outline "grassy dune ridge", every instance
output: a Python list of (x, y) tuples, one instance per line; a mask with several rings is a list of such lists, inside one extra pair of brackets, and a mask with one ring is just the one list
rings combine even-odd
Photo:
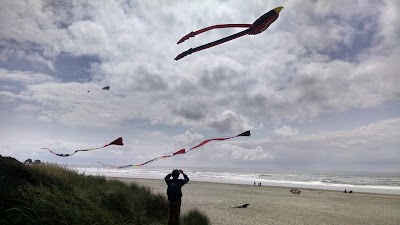
[[(168, 204), (165, 195), (152, 193), (148, 187), (132, 184), (128, 184), (114, 180), (108, 181), (103, 177), (82, 175), (72, 170), (52, 164), (33, 165), (27, 166), (12, 158), (0, 156), (0, 201), (0, 224), (136, 224), (146, 224), (155, 225), (167, 223)], [(204, 224), (204, 219), (209, 219), (195, 209), (182, 216), (182, 224)]]

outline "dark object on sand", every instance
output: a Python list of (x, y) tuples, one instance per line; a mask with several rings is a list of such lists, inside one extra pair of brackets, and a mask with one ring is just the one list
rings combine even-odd
[(248, 208), (246, 207), (250, 204), (242, 204), (238, 205), (233, 207), (234, 208)]
[(296, 189), (291, 189), (290, 192), (294, 194), (299, 194), (302, 192), (300, 190)]
[(347, 193), (347, 190), (345, 188), (344, 193)]
[(353, 193), (353, 191), (351, 190), (347, 193)]

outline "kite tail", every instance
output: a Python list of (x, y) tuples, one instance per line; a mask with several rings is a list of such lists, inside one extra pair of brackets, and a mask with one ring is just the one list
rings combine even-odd
[(253, 25), (251, 24), (219, 24), (217, 25), (209, 26), (196, 31), (193, 31), (181, 38), (177, 43), (178, 44), (179, 44), (185, 41), (194, 36), (213, 29), (226, 28), (249, 28)]
[(174, 60), (178, 60), (182, 58), (195, 52), (201, 51), (214, 46), (230, 41), (245, 35), (249, 34), (250, 30), (251, 32), (250, 28), (232, 35), (206, 44), (200, 46), (195, 48), (191, 48), (188, 50), (179, 54)]
[(202, 146), (212, 141), (222, 141), (226, 140), (231, 139), (242, 136), (249, 136), (251, 135), (250, 131), (246, 131), (238, 135), (230, 137), (222, 138), (215, 138), (207, 139), (203, 141), (199, 144), (189, 149), (188, 151), (190, 151), (194, 149)]
[(56, 153), (50, 150), (49, 148), (44, 147), (40, 149), (46, 149), (51, 153), (58, 156), (63, 157), (67, 157), (71, 156), (76, 153), (77, 152), (75, 152), (71, 154), (62, 154)]
[(77, 153), (77, 152), (84, 151), (88, 151), (100, 149), (105, 147), (107, 146), (102, 146), (104, 147), (95, 148), (87, 149), (83, 149), (75, 150), (73, 153), (67, 154), (56, 153), (52, 151), (48, 148), (40, 148), (42, 149), (46, 149), (52, 153), (52, 154), (62, 157), (68, 157), (73, 155)]
[(177, 56), (176, 57), (174, 60), (178, 60), (187, 56), (188, 55), (192, 54), (194, 52), (192, 48), (190, 48), (190, 49), (181, 53)]
[(94, 148), (84, 149), (75, 150), (73, 153), (69, 154), (64, 154), (56, 153), (52, 151), (48, 148), (45, 147), (41, 149), (46, 149), (52, 153), (53, 154), (62, 157), (68, 157), (73, 155), (77, 153), (77, 152), (84, 151), (88, 151), (101, 149), (107, 147), (111, 145), (116, 145), (123, 146), (123, 141), (122, 137), (120, 137), (110, 143), (105, 145), (101, 147)]
[(136, 165), (132, 165), (120, 166), (114, 166), (102, 163), (103, 162), (96, 162), (104, 166), (113, 168), (118, 169), (120, 169), (128, 167), (134, 166)]
[(204, 140), (199, 144), (187, 150), (184, 148), (181, 149), (175, 152), (166, 154), (163, 155), (145, 162), (140, 164), (131, 164), (117, 167), (104, 164), (100, 162), (97, 162), (105, 166), (121, 169), (124, 168), (138, 166), (143, 166), (147, 164), (158, 160), (167, 158), (172, 157), (176, 155), (183, 154), (185, 154), (190, 151), (194, 149), (202, 146), (212, 141), (222, 141), (235, 138), (237, 137), (246, 136), (250, 136), (251, 134), (249, 130), (238, 135), (230, 137), (220, 138), (213, 138)]

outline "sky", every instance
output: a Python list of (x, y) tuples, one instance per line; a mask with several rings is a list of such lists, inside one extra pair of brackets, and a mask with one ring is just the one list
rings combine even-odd
[[(99, 1), (71, 0), (0, 0), (0, 155), (14, 157), (21, 161), (30, 158), (52, 163), (73, 164), (94, 164), (101, 162), (114, 165), (137, 164), (183, 147), (191, 147), (206, 138), (233, 136), (250, 129), (252, 135), (222, 142), (212, 142), (187, 154), (155, 162), (151, 166), (246, 168), (293, 170), (400, 172), (400, 27), (400, 0), (334, 0), (330, 1), (308, 0), (245, 1), (239, 0), (166, 1), (160, 0), (103, 0)], [(278, 6), (284, 7), (278, 19), (263, 33), (239, 38), (215, 47), (192, 54), (178, 61), (173, 60), (181, 52), (243, 30), (239, 28), (213, 30), (197, 36), (177, 45), (179, 39), (190, 32), (212, 25), (227, 23), (252, 23), (263, 14)], [(124, 137), (124, 146), (113, 146), (95, 151), (78, 153), (71, 157), (57, 157), (41, 147), (48, 147), (59, 153), (71, 153), (76, 149), (99, 147), (117, 138)], [(110, 85), (110, 91), (100, 89)]]

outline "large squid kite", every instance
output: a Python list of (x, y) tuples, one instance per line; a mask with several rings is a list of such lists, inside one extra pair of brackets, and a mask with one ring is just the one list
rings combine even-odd
[(193, 31), (181, 38), (176, 44), (179, 44), (189, 39), (189, 38), (199, 34), (213, 29), (228, 28), (249, 28), (245, 30), (232, 35), (200, 46), (195, 48), (191, 48), (188, 50), (179, 54), (174, 60), (178, 60), (190, 54), (227, 42), (245, 35), (255, 35), (260, 33), (266, 30), (279, 16), (279, 14), (283, 7), (277, 7), (263, 15), (259, 18), (252, 24), (220, 24), (207, 27), (193, 32)]
[(53, 154), (62, 157), (68, 157), (73, 155), (77, 153), (77, 152), (84, 151), (88, 151), (100, 149), (107, 147), (111, 145), (118, 145), (123, 146), (123, 141), (122, 137), (120, 137), (110, 143), (105, 145), (101, 147), (96, 148), (84, 149), (75, 150), (73, 153), (69, 154), (64, 154), (56, 153), (51, 150), (50, 149), (45, 147), (41, 149), (46, 149), (52, 153)]
[(249, 130), (238, 135), (230, 137), (214, 138), (204, 140), (200, 143), (195, 146), (188, 149), (183, 148), (177, 151), (166, 154), (150, 160), (140, 164), (131, 164), (123, 166), (113, 166), (104, 164), (100, 162), (97, 162), (105, 166), (121, 169), (124, 168), (138, 166), (142, 166), (147, 164), (158, 160), (167, 158), (172, 157), (176, 155), (185, 154), (208, 143), (212, 141), (222, 141), (235, 138), (237, 137), (246, 136), (250, 136), (251, 134)]

